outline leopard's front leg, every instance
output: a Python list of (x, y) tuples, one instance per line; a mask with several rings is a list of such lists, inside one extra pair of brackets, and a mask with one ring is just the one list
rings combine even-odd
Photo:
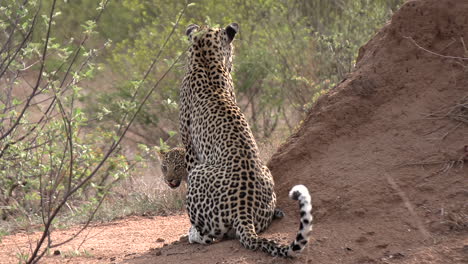
[(206, 235), (201, 235), (196, 228), (192, 225), (190, 228), (188, 235), (189, 243), (194, 244), (192, 243), (205, 244), (211, 244), (213, 241), (213, 239)]

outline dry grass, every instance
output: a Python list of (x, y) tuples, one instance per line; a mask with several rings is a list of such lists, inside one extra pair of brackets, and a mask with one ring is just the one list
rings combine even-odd
[(447, 221), (450, 228), (450, 229), (455, 230), (463, 230), (468, 228), (468, 213), (460, 212), (449, 212), (447, 216)]
[(178, 189), (172, 190), (165, 184), (159, 169), (159, 164), (151, 164), (148, 168), (139, 170), (138, 175), (130, 177), (124, 181), (114, 189), (113, 193), (104, 203), (97, 215), (97, 219), (104, 221), (108, 221), (130, 215), (150, 216), (155, 215), (166, 215), (178, 212), (183, 211), (185, 207), (185, 199), (186, 187), (184, 183)]
[[(422, 161), (407, 162), (394, 166), (394, 169), (411, 166), (441, 166), (436, 171), (429, 176), (446, 173), (452, 169), (462, 169), (468, 160), (468, 146), (466, 144), (460, 152), (452, 155), (446, 155), (443, 157), (430, 158)], [(424, 116), (425, 119), (435, 119), (439, 120), (443, 119), (447, 119), (455, 121), (455, 124), (445, 132), (439, 139), (443, 140), (451, 133), (460, 127), (468, 124), (468, 95), (467, 95), (454, 105), (444, 107), (434, 112)], [(429, 132), (433, 133), (434, 131)]]
[[(139, 169), (139, 171), (124, 181), (114, 189), (114, 193), (107, 198), (96, 216), (98, 220), (107, 221), (130, 215), (140, 215), (144, 216), (155, 215), (165, 215), (183, 211), (185, 210), (185, 204), (186, 184), (182, 183), (181, 187), (174, 190), (169, 188), (164, 181), (160, 170), (158, 161), (148, 162), (148, 167)], [(275, 133), (271, 138), (264, 140), (259, 140), (258, 145), (262, 160), (266, 163), (276, 151), (281, 144), (287, 139), (286, 133)]]
[[(180, 187), (174, 190), (169, 188), (163, 179), (159, 166), (159, 161), (155, 160), (147, 162), (147, 168), (139, 168), (126, 179), (118, 183), (107, 197), (95, 215), (93, 221), (96, 222), (106, 222), (132, 215), (146, 216), (165, 215), (177, 213), (185, 211), (185, 205), (186, 183), (182, 183)], [(24, 215), (8, 221), (0, 221), (0, 237), (23, 230), (33, 231), (40, 227), (40, 217), (28, 216)], [(274, 133), (270, 139), (257, 141), (262, 160), (266, 163), (276, 151), (281, 144), (287, 139), (287, 133)], [(68, 210), (57, 219), (57, 227), (61, 229), (85, 222), (88, 217), (88, 211), (84, 210)], [(136, 149), (136, 144), (127, 140), (125, 144), (127, 154), (131, 155)]]
[(257, 139), (257, 144), (260, 152), (260, 156), (264, 163), (267, 163), (280, 146), (286, 141), (289, 136), (289, 132), (285, 131), (278, 131), (277, 129), (277, 132), (273, 133), (270, 138), (266, 139)]
[(460, 102), (454, 105), (447, 107), (445, 107), (433, 113), (428, 114), (425, 118), (434, 119), (443, 119), (447, 118), (456, 121), (468, 124), (468, 96), (465, 96)]
[(405, 167), (411, 167), (416, 166), (420, 167), (433, 166), (439, 166), (437, 170), (436, 170), (426, 177), (427, 178), (438, 175), (447, 173), (453, 169), (462, 169), (467, 161), (466, 158), (466, 154), (464, 154), (458, 158), (449, 158), (433, 159), (424, 161), (410, 162), (400, 164), (393, 167), (393, 169), (399, 169)]
[(436, 111), (425, 116), (426, 119), (448, 119), (452, 120), (456, 122), (452, 127), (441, 136), (441, 140), (445, 139), (448, 135), (460, 127), (464, 125), (468, 125), (468, 95), (461, 99), (457, 104), (442, 108)]

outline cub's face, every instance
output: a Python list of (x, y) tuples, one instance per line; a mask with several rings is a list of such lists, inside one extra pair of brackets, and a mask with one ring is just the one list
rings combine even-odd
[(186, 182), (188, 173), (187, 174), (185, 159), (185, 150), (182, 148), (174, 148), (167, 151), (161, 151), (157, 153), (160, 159), (161, 166), (161, 170), (163, 174), (164, 180), (169, 187), (173, 189), (178, 188), (184, 179)]

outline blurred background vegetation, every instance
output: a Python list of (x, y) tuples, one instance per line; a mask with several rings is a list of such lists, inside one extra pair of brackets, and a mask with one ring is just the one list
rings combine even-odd
[[(240, 23), (240, 33), (235, 42), (235, 70), (233, 74), (238, 100), (249, 118), (250, 124), (258, 140), (268, 139), (278, 132), (282, 137), (288, 135), (305, 114), (319, 94), (336, 85), (353, 68), (359, 47), (366, 43), (400, 5), (402, 0), (304, 0), (282, 1), (269, 0), (257, 1), (236, 0), (228, 1), (196, 1), (187, 9), (150, 78), (154, 83), (170, 64), (186, 47), (185, 27), (192, 23), (223, 27), (232, 22)], [(111, 1), (97, 28), (98, 35), (93, 38), (96, 44), (111, 41), (113, 47), (100, 56), (99, 61), (103, 67), (96, 79), (107, 80), (99, 87), (93, 87), (93, 92), (87, 101), (96, 101), (95, 107), (131, 97), (132, 90), (162, 46), (170, 32), (180, 12), (187, 3), (183, 0), (122, 0)], [(160, 138), (167, 140), (170, 136), (168, 131), (177, 131), (177, 106), (179, 85), (184, 73), (184, 60), (182, 60), (153, 96), (139, 117), (137, 125), (131, 129), (150, 143), (158, 143)], [(76, 0), (62, 5), (64, 10), (57, 23), (61, 25), (57, 33), (62, 43), (72, 38), (78, 38), (82, 22), (90, 18), (96, 11), (94, 0)], [(112, 109), (117, 109), (117, 105), (112, 105)], [(89, 111), (97, 111), (91, 107)]]
[[(31, 94), (27, 82), (36, 82), (38, 74), (45, 76), (39, 83), (43, 92), (37, 105), (47, 102), (47, 95), (61, 103), (54, 103), (46, 118), (47, 124), (30, 132), (41, 108), (28, 108), (18, 127), (0, 140), (0, 203), (2, 222), (0, 234), (12, 229), (5, 224), (27, 225), (44, 216), (44, 202), (52, 190), (63, 196), (76, 186), (82, 188), (68, 197), (61, 214), (64, 219), (74, 218), (92, 211), (104, 201), (112, 201), (96, 214), (101, 219), (110, 219), (130, 214), (157, 214), (183, 208), (183, 190), (176, 193), (169, 191), (161, 180), (154, 180), (158, 173), (151, 154), (154, 146), (163, 147), (176, 146), (178, 142), (178, 91), (184, 72), (184, 59), (176, 60), (189, 45), (184, 34), (186, 26), (193, 23), (224, 27), (233, 21), (239, 23), (241, 30), (235, 41), (234, 78), (237, 99), (249, 122), (266, 158), (294, 131), (318, 97), (339, 82), (353, 69), (358, 51), (390, 18), (393, 13), (404, 0), (211, 0), (186, 2), (182, 0), (58, 0), (27, 1), (5, 0), (0, 2), (0, 58), (2, 62), (0, 69), (6, 72), (0, 76), (0, 135), (8, 130), (18, 117)], [(122, 133), (122, 129), (130, 120), (147, 93), (151, 88), (155, 88), (129, 128), (129, 132), (98, 173), (83, 184), (82, 180), (105, 157), (106, 150)], [(47, 24), (51, 17), (49, 51), (42, 70), (40, 60), (48, 29)], [(26, 37), (29, 26), (37, 24), (30, 37)], [(13, 58), (15, 47), (21, 47), (19, 55)], [(173, 63), (173, 68), (162, 81), (158, 83)], [(46, 182), (53, 183), (51, 189), (43, 187)], [(62, 142), (72, 142), (73, 150)], [(28, 43), (20, 45), (25, 38)], [(12, 57), (12, 63), (5, 66)]]

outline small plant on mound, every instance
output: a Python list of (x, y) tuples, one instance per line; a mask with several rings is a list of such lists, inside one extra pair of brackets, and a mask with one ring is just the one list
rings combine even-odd
[(456, 104), (451, 106), (445, 107), (433, 113), (428, 114), (425, 118), (432, 119), (449, 119), (455, 121), (456, 123), (452, 128), (442, 135), (441, 139), (443, 139), (449, 135), (452, 132), (457, 129), (461, 126), (465, 126), (468, 125), (468, 96), (466, 96)]

